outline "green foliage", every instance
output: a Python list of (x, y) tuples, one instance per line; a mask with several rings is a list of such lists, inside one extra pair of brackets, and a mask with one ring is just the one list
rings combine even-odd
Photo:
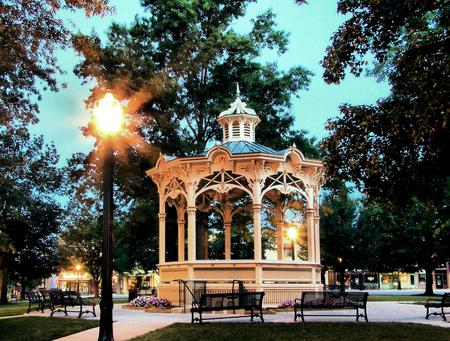
[(358, 256), (355, 252), (356, 232), (357, 204), (354, 200), (350, 198), (348, 191), (343, 184), (339, 190), (331, 191), (325, 194), (320, 207), (321, 225), (321, 252), (322, 262), (325, 267), (332, 267), (335, 271), (340, 272), (357, 266)]
[(55, 53), (57, 49), (70, 46), (70, 32), (62, 20), (55, 15), (60, 9), (84, 9), (87, 15), (105, 14), (109, 9), (107, 1), (87, 0), (82, 1), (72, 0), (32, 0), (28, 1), (12, 0), (5, 0), (0, 3), (0, 103), (0, 125), (11, 124), (15, 119), (24, 123), (37, 122), (38, 107), (37, 103), (43, 90), (58, 91), (58, 85), (56, 76), (64, 72), (57, 63)]
[[(158, 204), (156, 188), (144, 171), (155, 165), (159, 152), (181, 156), (203, 152), (208, 143), (221, 136), (216, 117), (234, 100), (236, 81), (239, 83), (248, 105), (257, 111), (262, 121), (257, 129), (257, 141), (274, 148), (283, 149), (295, 143), (309, 156), (319, 155), (313, 139), (308, 139), (305, 132), (292, 130), (291, 96), (308, 87), (311, 73), (300, 66), (287, 71), (280, 71), (274, 62), (264, 65), (256, 61), (264, 49), (272, 49), (281, 54), (287, 50), (287, 34), (276, 29), (274, 14), (270, 10), (257, 17), (250, 32), (240, 35), (231, 28), (234, 20), (244, 15), (248, 1), (142, 1), (146, 14), (137, 17), (131, 25), (113, 24), (109, 29), (106, 43), (101, 41), (97, 35), (86, 36), (78, 35), (73, 38), (73, 44), (83, 59), (74, 72), (86, 82), (93, 79), (97, 82), (87, 103), (92, 106), (109, 89), (119, 98), (128, 100), (129, 123), (134, 128), (135, 140), (122, 141), (117, 156), (116, 184), (118, 200), (115, 210), (120, 217), (116, 232), (116, 266), (121, 272), (137, 266), (147, 270), (156, 263), (156, 215)], [(97, 149), (84, 158), (80, 156), (73, 158), (74, 184), (73, 188), (81, 200), (91, 200), (92, 194), (98, 190), (101, 171), (101, 143)], [(236, 257), (251, 257), (252, 238), (249, 231), (243, 228), (233, 236), (233, 251)], [(167, 259), (176, 259), (175, 242), (167, 246)], [(210, 253), (223, 258), (223, 246), (216, 245)], [(175, 227), (173, 214), (168, 211), (167, 229)], [(96, 136), (89, 126), (84, 133)], [(204, 258), (207, 251), (203, 248), (201, 252)]]
[[(366, 70), (380, 78), (386, 78), (391, 85), (391, 95), (372, 106), (362, 106), (344, 105), (340, 107), (341, 116), (329, 121), (327, 127), (331, 134), (322, 142), (326, 163), (330, 176), (353, 182), (367, 197), (368, 202), (379, 204), (378, 208), (373, 206), (363, 213), (361, 223), (366, 231), (372, 232), (370, 224), (375, 223), (382, 235), (372, 242), (378, 243), (386, 260), (380, 259), (379, 266), (405, 268), (418, 267), (427, 269), (427, 293), (431, 293), (431, 270), (450, 257), (448, 250), (442, 240), (448, 241), (448, 195), (447, 185), (449, 177), (447, 159), (450, 154), (449, 103), (450, 93), (448, 85), (450, 73), (449, 52), (450, 2), (445, 0), (427, 1), (412, 0), (390, 1), (362, 1), (340, 0), (338, 6), (338, 12), (350, 16), (333, 36), (331, 44), (323, 61), (325, 82), (338, 83), (344, 79), (346, 70), (358, 76)], [(366, 60), (367, 55), (374, 55), (377, 61), (374, 68), (370, 68)]]
[(61, 210), (55, 196), (61, 193), (62, 181), (61, 171), (56, 165), (59, 160), (54, 145), (45, 145), (42, 136), (32, 138), (25, 127), (16, 127), (11, 129), (0, 128), (0, 233), (1, 237), (0, 255), (2, 259), (2, 269), (9, 269), (9, 274), (12, 278), (20, 281), (24, 288), (31, 286), (38, 280), (50, 275), (58, 266), (60, 262), (57, 234), (60, 230)]
[(239, 82), (248, 102), (260, 115), (262, 120), (257, 135), (264, 136), (265, 145), (284, 149), (294, 118), (289, 112), (292, 96), (308, 86), (311, 73), (300, 66), (285, 72), (280, 72), (275, 64), (263, 65), (255, 61), (265, 47), (284, 53), (287, 47), (287, 35), (275, 29), (274, 14), (269, 11), (256, 18), (252, 30), (246, 34), (238, 34), (229, 27), (233, 20), (244, 14), (247, 1), (205, 1), (162, 2), (144, 1), (144, 5), (150, 16), (137, 18), (130, 27), (115, 24), (109, 29), (107, 45), (103, 45), (97, 36), (76, 36), (73, 43), (85, 59), (76, 67), (76, 74), (85, 79), (94, 78), (97, 82), (90, 99), (92, 103), (107, 89), (112, 89), (120, 97), (133, 99), (130, 107), (147, 126), (141, 131), (146, 141), (159, 145), (165, 153), (189, 154), (202, 152), (208, 142), (221, 136), (216, 119), (219, 112), (227, 108), (233, 99), (235, 83)]
[(339, 12), (351, 16), (337, 31), (323, 61), (325, 81), (339, 83), (344, 78), (347, 67), (358, 76), (366, 66), (365, 55), (372, 52), (378, 62), (378, 70), (386, 76), (392, 87), (391, 95), (374, 106), (360, 106), (342, 105), (340, 117), (329, 121), (327, 128), (331, 133), (322, 146), (326, 152), (326, 162), (331, 175), (355, 182), (359, 188), (372, 199), (379, 201), (390, 201), (400, 205), (407, 205), (413, 195), (420, 200), (439, 202), (449, 174), (446, 160), (449, 154), (449, 102), (450, 94), (448, 84), (450, 70), (448, 45), (450, 41), (449, 34), (450, 3), (444, 0), (430, 1), (409, 0), (395, 1), (365, 1), (357, 2), (342, 0), (338, 6)]

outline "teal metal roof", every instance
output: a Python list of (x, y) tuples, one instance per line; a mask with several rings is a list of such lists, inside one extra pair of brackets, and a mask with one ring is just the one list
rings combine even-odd
[(222, 146), (226, 148), (233, 154), (246, 154), (259, 153), (279, 155), (283, 155), (285, 151), (277, 151), (265, 146), (259, 144), (254, 142), (244, 141), (230, 141), (223, 144)]

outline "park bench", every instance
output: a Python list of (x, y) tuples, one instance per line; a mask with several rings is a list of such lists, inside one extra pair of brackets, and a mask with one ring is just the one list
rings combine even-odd
[[(51, 304), (50, 306), (51, 312), (50, 316), (52, 316), (57, 312), (64, 312), (67, 317), (67, 312), (79, 312), (78, 319), (84, 314), (91, 313), (95, 318), (96, 316), (95, 309), (96, 303), (93, 298), (85, 298), (81, 297), (79, 292), (72, 291), (52, 290), (49, 293)], [(76, 307), (79, 306), (79, 310), (67, 310), (68, 307)], [(92, 307), (93, 310), (87, 309), (88, 307)]]
[[(34, 291), (36, 290), (32, 290), (25, 293), (29, 303), (29, 307), (28, 308), (27, 313), (30, 313), (31, 310), (41, 311), (43, 313), (45, 308), (49, 308), (50, 306), (50, 300), (46, 290)], [(33, 308), (32, 305), (36, 305)]]
[[(445, 316), (446, 314), (450, 314), (450, 312), (445, 312), (444, 308), (449, 307), (450, 307), (450, 295), (449, 293), (445, 293), (440, 299), (436, 298), (434, 298), (428, 299), (424, 306), (427, 310), (426, 317), (424, 318), (428, 319), (431, 315), (437, 316), (441, 316), (445, 322), (447, 320)], [(440, 312), (430, 312), (430, 309), (440, 309)]]
[[(304, 316), (334, 316), (338, 317), (345, 316), (355, 316), (357, 321), (364, 316), (365, 321), (368, 322), (366, 305), (367, 306), (368, 293), (353, 293), (355, 292), (348, 293), (326, 291), (327, 292), (303, 292), (301, 299), (296, 297), (294, 307), (294, 318), (295, 322), (299, 316), (304, 323)], [(356, 314), (341, 314), (337, 315), (325, 314), (304, 314), (305, 309), (309, 310), (320, 309), (324, 310), (345, 309), (354, 309)]]
[[(192, 304), (191, 313), (192, 316), (191, 323), (197, 322), (201, 323), (205, 320), (229, 318), (248, 317), (253, 321), (254, 317), (259, 317), (263, 323), (264, 321), (262, 307), (263, 298), (265, 293), (263, 292), (241, 292), (237, 293), (218, 293), (202, 294), (199, 301), (194, 300)], [(222, 311), (234, 311), (242, 309), (246, 311), (250, 311), (250, 315), (228, 316), (207, 318), (203, 318), (202, 314), (207, 312)], [(198, 317), (194, 316), (198, 313)]]

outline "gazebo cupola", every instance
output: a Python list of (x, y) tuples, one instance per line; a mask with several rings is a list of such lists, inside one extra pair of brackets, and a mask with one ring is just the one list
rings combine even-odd
[(239, 85), (237, 85), (237, 89), (236, 100), (230, 104), (230, 108), (220, 113), (220, 114), (217, 120), (223, 129), (223, 142), (242, 141), (255, 142), (255, 128), (260, 121), (260, 119), (253, 109), (247, 108), (246, 103), (241, 101), (240, 94)]

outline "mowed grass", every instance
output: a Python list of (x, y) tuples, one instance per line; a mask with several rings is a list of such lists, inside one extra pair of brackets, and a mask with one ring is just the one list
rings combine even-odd
[(190, 340), (194, 341), (205, 340), (223, 341), (234, 340), (274, 340), (278, 341), (283, 340), (343, 340), (347, 341), (352, 340), (425, 340), (450, 340), (450, 329), (416, 324), (386, 323), (341, 323), (254, 323), (207, 323), (200, 325), (183, 324), (177, 323), (132, 340), (147, 341), (162, 340), (167, 341)]
[[(5, 305), (0, 305), (0, 317), (7, 316), (11, 316), (22, 315), (26, 313), (28, 309), (29, 303), (26, 301), (18, 303), (12, 303)], [(116, 298), (113, 300), (115, 304), (119, 304), (128, 303), (128, 299), (124, 298)], [(44, 314), (49, 315), (49, 311), (47, 307), (45, 311), (44, 309)], [(97, 303), (98, 306), (100, 302), (100, 299), (96, 299)], [(32, 308), (36, 307), (38, 305), (36, 304), (32, 304)], [(34, 309), (32, 309), (32, 311), (37, 311)], [(99, 309), (98, 307), (95, 309)]]
[(34, 317), (22, 317), (16, 318), (0, 319), (0, 340), (13, 340), (17, 341), (26, 340), (41, 341), (52, 340), (98, 326), (98, 321), (78, 319), (64, 318)]
[(21, 315), (27, 312), (28, 308), (28, 302), (22, 302), (20, 303), (12, 303), (5, 305), (0, 305), (0, 317), (4, 316), (8, 316)]
[(431, 298), (435, 299), (439, 299), (442, 297), (438, 296), (429, 297), (431, 296), (408, 295), (369, 295), (368, 297), (368, 301), (376, 302), (385, 301), (406, 302), (406, 301), (411, 302), (425, 302), (429, 299)]

